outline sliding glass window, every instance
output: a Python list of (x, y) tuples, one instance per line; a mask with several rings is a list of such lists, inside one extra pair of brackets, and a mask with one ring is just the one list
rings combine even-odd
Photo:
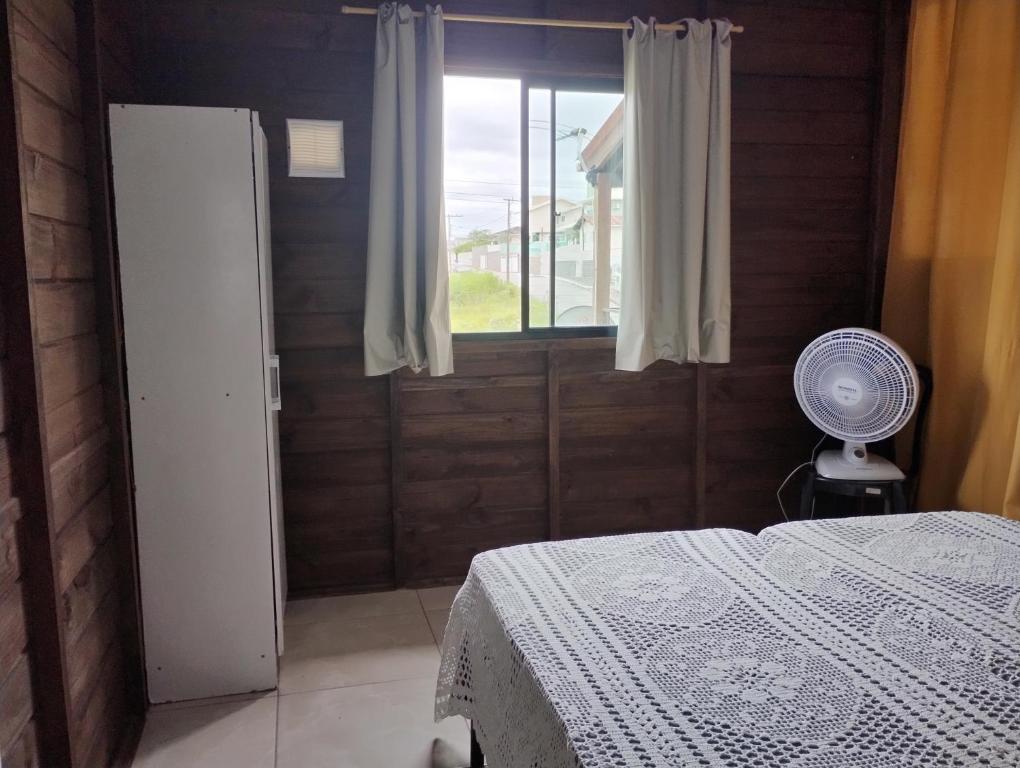
[(602, 84), (594, 89), (518, 79), (447, 76), (445, 107), (445, 191), (453, 332), (461, 334), (512, 334), (528, 336), (611, 334), (618, 320), (622, 250), (622, 94)]

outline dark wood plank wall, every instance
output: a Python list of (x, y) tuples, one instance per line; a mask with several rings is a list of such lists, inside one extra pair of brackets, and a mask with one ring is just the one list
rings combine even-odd
[[(659, 364), (641, 374), (614, 373), (607, 343), (457, 343), (456, 375), (441, 381), (401, 374), (392, 381), (362, 377), (361, 344), (370, 143), (373, 21), (339, 15), (335, 0), (152, 0), (148, 22), (150, 102), (257, 108), (269, 137), (277, 336), (281, 348), (284, 409), (281, 419), (288, 567), (293, 593), (432, 583), (462, 579), (472, 554), (486, 548), (556, 536), (722, 525), (755, 530), (780, 519), (773, 493), (786, 472), (807, 457), (815, 437), (792, 397), (791, 368), (803, 344), (825, 329), (864, 322), (868, 290), (875, 290), (867, 257), (872, 205), (872, 152), (880, 71), (879, 1), (849, 0), (688, 1), (462, 0), (445, 3), (446, 11), (584, 18), (727, 16), (748, 27), (733, 43), (733, 363), (726, 366), (681, 367)], [(612, 76), (621, 73), (620, 34), (448, 24), (447, 64), (496, 70), (519, 68)], [(343, 181), (286, 178), (285, 117), (343, 119), (348, 175)]]
[[(134, 590), (122, 580), (124, 554), (116, 545), (109, 456), (110, 428), (104, 393), (96, 308), (96, 259), (90, 228), (92, 206), (85, 125), (92, 117), (83, 111), (79, 24), (74, 5), (67, 0), (8, 0), (8, 14), (13, 26), (14, 92), (26, 213), (24, 256), (31, 303), (36, 377), (41, 395), (42, 461), (48, 497), (52, 563), (27, 563), (28, 567), (52, 568), (55, 574), (60, 644), (59, 658), (47, 661), (63, 672), (63, 690), (47, 688), (40, 695), (66, 701), (66, 736), (70, 743), (69, 766), (103, 766), (110, 763), (132, 723), (122, 630)], [(30, 727), (21, 740), (29, 756), (32, 740)], [(80, 3), (78, 13), (91, 13), (90, 3)], [(109, 36), (102, 47), (112, 49), (117, 39)], [(4, 519), (15, 520), (15, 506)]]
[[(7, 339), (4, 337), (0, 358), (0, 761), (3, 765), (24, 768), (38, 766), (36, 702), (41, 692), (32, 683), (33, 661), (29, 645), (28, 596), (32, 591), (25, 578), (26, 570), (24, 544), (25, 532), (23, 522), (15, 453), (19, 448), (18, 433), (23, 426), (17, 423), (18, 413), (8, 381), (12, 363), (7, 352)], [(0, 327), (7, 329), (8, 325), (0, 306)]]

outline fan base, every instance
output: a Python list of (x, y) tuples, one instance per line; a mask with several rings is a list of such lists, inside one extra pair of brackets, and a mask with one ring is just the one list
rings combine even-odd
[(820, 453), (815, 462), (815, 470), (821, 476), (829, 479), (871, 481), (899, 481), (905, 478), (904, 473), (894, 464), (886, 459), (869, 453), (866, 462), (855, 464), (845, 460), (842, 450), (827, 450)]

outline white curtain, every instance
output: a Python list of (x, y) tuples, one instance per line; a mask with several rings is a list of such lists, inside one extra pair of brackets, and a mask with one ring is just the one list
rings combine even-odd
[(650, 25), (635, 19), (633, 32), (624, 33), (624, 219), (621, 300), (615, 367), (624, 370), (641, 370), (659, 358), (678, 362), (729, 362), (730, 352), (730, 25), (726, 20), (703, 22), (687, 19), (688, 33), (656, 32), (654, 18)]
[(453, 372), (443, 194), (443, 109), (444, 33), (441, 7), (426, 6), (424, 20), (416, 22), (408, 5), (389, 3), (379, 6), (376, 35), (368, 251), (364, 337), (365, 375), (380, 375), (408, 366), (417, 371), (427, 368), (432, 375), (445, 375)]

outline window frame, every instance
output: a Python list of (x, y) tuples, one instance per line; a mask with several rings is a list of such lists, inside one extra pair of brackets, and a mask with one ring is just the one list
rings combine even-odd
[[(521, 70), (493, 70), (482, 67), (448, 66), (444, 70), (444, 75), (484, 78), (517, 79), (520, 83), (520, 181), (521, 217), (520, 231), (521, 245), (520, 261), (521, 281), (521, 331), (456, 332), (452, 334), (454, 342), (534, 340), (585, 338), (613, 338), (617, 336), (618, 325), (566, 326), (530, 327), (530, 226), (528, 207), (522, 203), (530, 198), (530, 89), (550, 90), (550, 124), (555, 127), (556, 115), (556, 91), (562, 91), (623, 94), (623, 78), (617, 75), (597, 76), (584, 76), (537, 73)], [(551, 232), (555, 233), (556, 163), (555, 130), (550, 130), (551, 167), (550, 172), (550, 216)], [(555, 313), (555, 237), (550, 238), (550, 314)]]

